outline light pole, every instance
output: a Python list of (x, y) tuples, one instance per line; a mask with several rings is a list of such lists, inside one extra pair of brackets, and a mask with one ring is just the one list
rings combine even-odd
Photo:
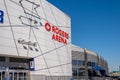
[(120, 70), (120, 65), (119, 67), (119, 72)]

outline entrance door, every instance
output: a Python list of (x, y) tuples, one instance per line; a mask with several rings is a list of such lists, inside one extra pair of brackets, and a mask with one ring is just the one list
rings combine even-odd
[(3, 80), (4, 75), (5, 77), (5, 72), (4, 71), (0, 71), (0, 80)]
[(1, 57), (0, 55), (0, 80), (29, 80), (28, 74), (29, 74), (30, 67), (30, 63), (31, 59), (23, 58), (8, 57), (2, 57), (4, 56)]
[(29, 76), (28, 78), (28, 71), (26, 70), (23, 71), (19, 70), (15, 70), (14, 72), (14, 70), (10, 70), (6, 72), (5, 70), (0, 70), (0, 80), (28, 80)]

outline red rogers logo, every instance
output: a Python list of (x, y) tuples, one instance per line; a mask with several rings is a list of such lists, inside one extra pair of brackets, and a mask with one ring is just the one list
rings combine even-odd
[(62, 43), (67, 44), (67, 39), (69, 39), (69, 34), (62, 30), (52, 25), (49, 24), (51, 23), (46, 22), (45, 25), (45, 29), (48, 31), (52, 31), (53, 35), (52, 33), (52, 39)]

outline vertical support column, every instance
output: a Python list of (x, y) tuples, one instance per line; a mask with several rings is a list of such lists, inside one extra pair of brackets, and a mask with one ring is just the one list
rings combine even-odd
[(99, 66), (99, 56), (96, 52), (97, 56), (97, 66)]
[(88, 70), (87, 63), (88, 63), (87, 59), (87, 55), (86, 48), (84, 48), (84, 53), (85, 65), (85, 80), (88, 80)]
[(79, 79), (79, 63), (78, 65), (79, 61), (79, 54), (78, 52), (76, 57), (77, 63), (77, 79)]
[(5, 67), (5, 79), (8, 80), (10, 79), (9, 72), (9, 63), (8, 65), (9, 61), (9, 58), (7, 57), (6, 56), (5, 61), (7, 64)]
[(29, 69), (27, 73), (26, 71), (27, 80), (31, 80), (30, 71)]
[(13, 80), (14, 80), (14, 72), (13, 70), (13, 74), (12, 72), (13, 76), (12, 75)]
[(2, 80), (2, 71), (0, 73), (1, 74), (0, 78), (1, 78), (0, 80)]

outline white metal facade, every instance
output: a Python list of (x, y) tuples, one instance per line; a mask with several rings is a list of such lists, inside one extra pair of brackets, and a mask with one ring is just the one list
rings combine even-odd
[[(98, 53), (87, 49), (86, 50), (87, 56), (87, 60), (88, 62), (92, 62), (95, 63), (95, 66), (99, 66), (105, 70), (107, 73), (108, 71), (108, 65), (107, 61), (97, 54)], [(85, 61), (84, 55), (85, 57), (84, 49), (79, 47), (79, 46), (72, 45), (72, 60), (80, 60)]]
[[(21, 57), (30, 58), (34, 58), (34, 62), (36, 64), (32, 66), (34, 67), (35, 65), (35, 70), (30, 72), (30, 75), (36, 75), (55, 76), (70, 76), (72, 75), (71, 61), (71, 25), (70, 18), (65, 14), (47, 1), (45, 0), (1, 0), (0, 3), (0, 11), (1, 9), (4, 13), (4, 22), (2, 23), (0, 23), (0, 55), (8, 56)], [(67, 44), (65, 44), (56, 40), (53, 40), (52, 38), (52, 34), (55, 33), (51, 31), (47, 31), (45, 28), (45, 23), (47, 22), (52, 26), (54, 26), (69, 34), (69, 38), (68, 39), (64, 37), (63, 38), (67, 40)], [(24, 43), (20, 42), (17, 42), (21, 40)], [(35, 44), (35, 46), (32, 45)]]

